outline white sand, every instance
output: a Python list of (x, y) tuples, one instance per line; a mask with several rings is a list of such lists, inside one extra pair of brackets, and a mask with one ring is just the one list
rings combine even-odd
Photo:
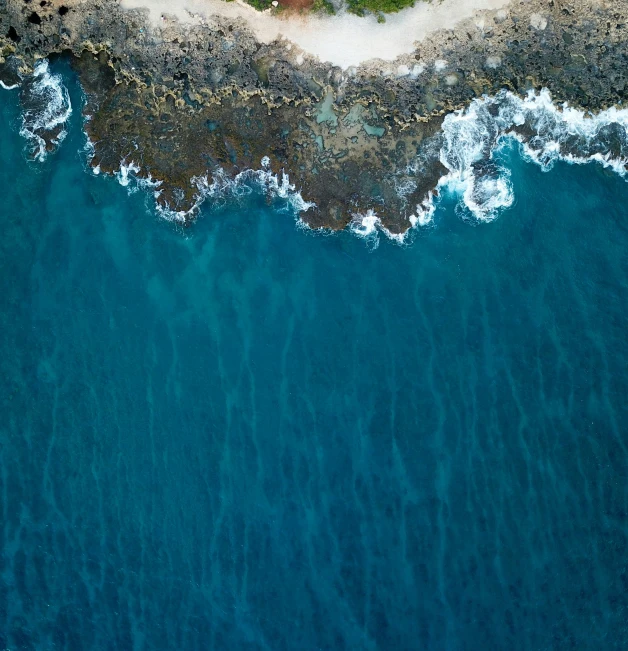
[(508, 4), (510, 0), (435, 0), (431, 3), (417, 1), (416, 7), (408, 8), (396, 14), (387, 15), (385, 24), (378, 23), (375, 16), (362, 18), (345, 12), (334, 16), (318, 15), (276, 17), (266, 13), (260, 13), (240, 0), (229, 2), (222, 0), (120, 0), (121, 7), (129, 9), (145, 7), (150, 9), (151, 18), (156, 25), (162, 24), (162, 14), (173, 15), (183, 22), (193, 22), (216, 15), (232, 18), (241, 18), (246, 21), (258, 40), (263, 43), (270, 43), (282, 37), (292, 42), (304, 51), (324, 61), (346, 68), (358, 65), (372, 59), (393, 60), (400, 55), (413, 52), (416, 43), (435, 30), (454, 27), (457, 23), (472, 16), (476, 11), (499, 8)]

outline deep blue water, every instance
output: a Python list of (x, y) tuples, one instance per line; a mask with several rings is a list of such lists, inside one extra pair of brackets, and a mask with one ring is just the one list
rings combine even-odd
[(403, 248), (384, 239), (374, 252), (352, 234), (321, 237), (295, 228), (294, 216), (254, 194), (236, 204), (206, 206), (196, 225), (183, 232), (155, 216), (140, 192), (130, 196), (114, 180), (85, 173), (78, 90), (73, 84), (74, 112), (66, 142), (42, 164), (26, 162), (16, 93), (0, 93), (0, 344), (0, 649), (413, 649), (422, 650), (551, 649), (625, 649), (628, 637), (628, 183), (598, 167), (560, 164), (546, 174), (511, 148), (504, 153), (518, 202), (493, 223), (480, 225), (456, 217), (453, 198), (440, 203), (432, 226)]

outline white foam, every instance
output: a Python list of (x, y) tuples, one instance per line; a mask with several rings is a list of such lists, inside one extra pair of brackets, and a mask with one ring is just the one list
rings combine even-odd
[[(492, 160), (494, 152), (507, 137), (520, 141), (526, 157), (548, 171), (557, 160), (580, 164), (595, 161), (625, 177), (628, 160), (628, 109), (612, 108), (595, 115), (563, 105), (555, 106), (547, 89), (537, 93), (532, 91), (522, 98), (504, 90), (495, 96), (474, 100), (467, 108), (448, 115), (444, 119), (440, 136), (433, 141), (441, 162), (448, 171), (438, 182), (437, 188), (454, 193), (464, 214), (484, 222), (490, 222), (515, 201), (509, 171)], [(286, 173), (272, 174), (270, 160), (266, 155), (260, 162), (261, 169), (243, 171), (232, 179), (219, 169), (210, 176), (197, 177), (191, 180), (197, 189), (195, 204), (188, 211), (179, 211), (169, 206), (158, 208), (163, 217), (169, 220), (183, 222), (193, 215), (207, 197), (241, 196), (250, 193), (254, 185), (261, 187), (271, 196), (285, 199), (286, 207), (300, 213), (315, 205), (304, 200)], [(386, 229), (376, 212), (369, 209), (365, 214), (355, 214), (349, 226), (350, 231), (362, 238), (373, 248), (378, 247), (381, 232), (391, 240), (401, 244), (407, 243), (407, 233), (397, 234)], [(136, 163), (123, 161), (115, 178), (132, 192), (140, 187), (152, 190), (156, 198), (160, 195), (159, 182), (138, 177), (140, 169)], [(442, 193), (434, 190), (427, 195), (408, 218), (411, 227), (424, 227), (433, 223), (436, 197)], [(424, 157), (413, 162), (406, 171), (407, 175), (420, 175), (434, 155), (426, 151)], [(614, 142), (619, 144), (619, 151), (612, 155), (600, 140), (604, 128), (612, 128)], [(410, 195), (417, 186), (407, 179), (397, 185), (400, 194)], [(525, 136), (516, 131), (515, 127), (525, 127)], [(307, 227), (304, 221), (297, 219), (298, 226)], [(582, 155), (574, 155), (575, 147)], [(315, 229), (327, 233), (327, 229)]]
[[(208, 198), (220, 199), (228, 197), (240, 197), (250, 194), (256, 185), (271, 196), (284, 200), (287, 208), (300, 213), (312, 208), (316, 204), (305, 201), (294, 185), (290, 183), (288, 175), (282, 171), (278, 174), (273, 174), (270, 168), (270, 159), (266, 156), (261, 159), (261, 170), (246, 170), (231, 178), (220, 168), (214, 171), (210, 182), (209, 175), (194, 177), (190, 181), (196, 189), (194, 203), (188, 210), (178, 210), (174, 207), (157, 203), (156, 209), (165, 220), (182, 223), (194, 216), (204, 201)], [(122, 160), (115, 176), (119, 183), (132, 194), (139, 189), (151, 191), (156, 200), (161, 194), (161, 181), (154, 180), (149, 173), (146, 177), (140, 177), (141, 168), (133, 161)], [(100, 165), (92, 169), (94, 174), (100, 174)]]
[(412, 227), (417, 227), (415, 226), (424, 227), (430, 225), (433, 221), (436, 208), (435, 203), (435, 195), (434, 191), (430, 191), (427, 196), (423, 199), (421, 203), (417, 205), (415, 213), (409, 216), (409, 220)]
[[(479, 221), (492, 221), (502, 209), (509, 207), (514, 203), (514, 192), (508, 179), (503, 176), (492, 178), (474, 176), (467, 181), (464, 191), (464, 204)], [(505, 174), (503, 168), (500, 173)]]
[[(65, 124), (72, 112), (71, 104), (67, 88), (63, 85), (61, 76), (57, 74), (50, 74), (48, 60), (42, 60), (37, 63), (31, 77), (32, 82), (26, 91), (33, 95), (35, 100), (39, 100), (39, 106), (26, 109), (23, 114), (20, 135), (28, 139), (33, 146), (33, 156), (35, 160), (42, 161), (46, 158), (46, 142), (40, 134), (44, 132), (49, 132)], [(67, 135), (66, 129), (62, 129), (51, 141), (54, 145), (59, 145)]]
[[(95, 146), (87, 134), (84, 132), (86, 139), (85, 144), (82, 150), (86, 157), (87, 162), (90, 163), (94, 156), (95, 152)], [(89, 116), (85, 116), (84, 122), (90, 121), (91, 117)], [(91, 168), (93, 172), (94, 168)]]
[[(86, 161), (88, 169), (93, 175), (97, 176), (101, 174), (101, 168), (100, 164), (92, 165), (92, 163), (95, 153), (95, 144), (91, 140), (88, 135), (84, 132), (85, 137), (86, 139), (85, 144), (82, 150), (86, 157)], [(92, 116), (86, 115), (84, 118), (84, 122), (89, 122), (92, 118)]]
[[(126, 161), (122, 161), (119, 169), (114, 175), (122, 187), (129, 187), (131, 181), (137, 179), (136, 174), (140, 171), (140, 167), (133, 161), (127, 164)], [(130, 189), (133, 191), (138, 188), (136, 184)]]
[(398, 244), (402, 245), (407, 243), (407, 231), (404, 233), (393, 233), (384, 226), (379, 217), (374, 210), (370, 209), (365, 213), (355, 213), (349, 225), (350, 231), (357, 236), (365, 240), (370, 249), (375, 250), (379, 245), (380, 238), (378, 234), (382, 233), (389, 239)]
[(357, 235), (364, 238), (368, 238), (377, 232), (377, 225), (381, 223), (379, 218), (373, 210), (368, 210), (366, 214), (356, 214), (350, 226), (351, 230)]
[(6, 90), (11, 90), (15, 89), (19, 87), (19, 84), (8, 85), (6, 84), (1, 80), (0, 81), (0, 87), (1, 87)]
[[(295, 185), (290, 183), (288, 175), (282, 169), (280, 176), (272, 173), (270, 166), (270, 160), (266, 155), (261, 161), (262, 169), (251, 172), (252, 176), (270, 192), (271, 196), (275, 196), (287, 201), (291, 208), (299, 212), (304, 212), (316, 206), (316, 203), (305, 201)], [(248, 174), (246, 172), (241, 174)]]
[[(595, 161), (625, 177), (628, 158), (628, 109), (611, 108), (596, 115), (569, 107), (566, 103), (561, 106), (553, 104), (549, 91), (545, 89), (537, 93), (531, 90), (524, 99), (504, 90), (495, 96), (474, 100), (467, 108), (448, 115), (443, 122), (440, 161), (450, 172), (438, 183), (458, 195), (463, 206), (478, 221), (492, 221), (503, 209), (512, 205), (514, 198), (509, 171), (493, 162), (493, 154), (505, 138), (514, 138), (522, 143), (524, 155), (547, 171), (559, 160), (580, 164)], [(614, 155), (603, 144), (604, 129), (613, 131), (612, 137), (621, 150)], [(516, 127), (525, 127), (525, 136), (516, 131)], [(580, 154), (573, 154), (575, 148)], [(420, 223), (417, 216), (415, 223)]]

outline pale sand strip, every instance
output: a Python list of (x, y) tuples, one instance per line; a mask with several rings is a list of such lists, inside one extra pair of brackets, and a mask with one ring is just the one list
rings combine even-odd
[(375, 16), (361, 18), (352, 14), (342, 13), (334, 16), (318, 15), (279, 17), (257, 11), (240, 0), (229, 2), (222, 0), (120, 0), (122, 8), (148, 8), (154, 25), (162, 25), (162, 14), (176, 16), (181, 22), (196, 22), (201, 19), (208, 20), (212, 15), (243, 19), (261, 43), (270, 43), (282, 37), (295, 44), (305, 52), (345, 69), (375, 59), (391, 61), (403, 54), (410, 54), (415, 48), (415, 43), (438, 29), (451, 28), (480, 10), (497, 9), (509, 4), (510, 0), (446, 0), (427, 3), (419, 0), (415, 6), (391, 15), (387, 15), (385, 24), (378, 23)]

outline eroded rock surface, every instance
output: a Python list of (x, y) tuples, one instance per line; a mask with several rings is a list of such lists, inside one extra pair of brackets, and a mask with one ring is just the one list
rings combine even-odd
[(268, 155), (273, 172), (285, 171), (306, 200), (317, 205), (301, 215), (311, 227), (343, 228), (354, 214), (374, 210), (391, 233), (401, 233), (410, 226), (409, 218), (445, 171), (439, 160), (442, 117), (483, 94), (493, 94), (504, 88), (520, 93), (547, 86), (555, 99), (595, 111), (622, 102), (626, 94), (628, 51), (626, 37), (628, 10), (625, 0), (535, 0), (515, 2), (503, 9), (487, 12), (419, 43), (416, 51), (393, 62), (373, 62), (345, 71), (311, 58), (284, 40), (268, 45), (258, 44), (244, 23), (216, 17), (183, 26), (165, 15), (159, 28), (153, 27), (143, 11), (124, 11), (112, 0), (26, 2), (7, 0), (0, 10), (0, 47), (6, 63), (0, 75), (14, 75), (15, 60), (27, 68), (52, 52), (68, 52), (88, 96), (85, 112), (92, 117), (85, 125), (95, 148), (93, 163), (106, 172), (115, 172), (123, 160), (135, 162), (143, 173), (163, 182), (159, 202), (183, 213), (194, 205), (198, 189), (192, 179), (216, 174), (219, 169), (232, 176), (247, 168), (259, 168), (261, 159)]

